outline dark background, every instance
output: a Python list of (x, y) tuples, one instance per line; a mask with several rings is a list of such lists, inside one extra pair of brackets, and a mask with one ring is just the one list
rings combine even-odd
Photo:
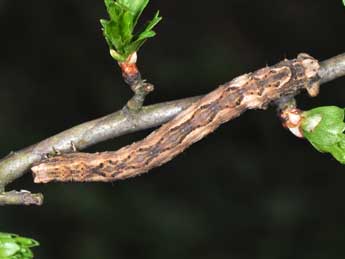
[[(273, 107), (266, 111), (250, 111), (234, 121), (228, 123), (169, 163), (141, 177), (111, 184), (63, 184), (33, 185), (29, 173), (9, 187), (44, 193), (46, 198), (44, 207), (0, 207), (0, 231), (16, 233), (36, 238), (42, 245), (34, 251), (39, 259), (57, 259), (172, 258), (232, 258), (236, 259), (249, 258), (345, 258), (345, 168), (328, 155), (317, 153), (307, 142), (296, 138), (281, 126)], [(107, 114), (120, 109), (131, 96), (130, 89), (122, 82), (118, 67), (110, 57), (100, 29), (99, 19), (107, 17), (101, 0), (86, 1), (76, 0), (44, 1), (0, 0), (0, 152), (3, 157), (12, 150), (17, 150), (78, 124)], [(142, 19), (149, 19), (158, 8), (165, 19), (157, 26), (158, 37), (146, 43), (139, 53), (139, 65), (145, 78), (156, 85), (156, 91), (147, 98), (147, 104), (207, 93), (220, 84), (236, 76), (276, 62), (286, 57), (292, 58), (301, 52), (306, 52), (321, 60), (343, 53), (345, 44), (345, 9), (340, 0), (294, 0), (284, 1), (264, 0), (162, 1), (152, 0)], [(345, 79), (339, 79), (323, 86), (319, 97), (311, 99), (301, 95), (298, 99), (300, 107), (306, 109), (322, 105), (345, 106)], [(146, 136), (150, 130), (119, 138), (94, 147), (88, 151), (113, 150)]]

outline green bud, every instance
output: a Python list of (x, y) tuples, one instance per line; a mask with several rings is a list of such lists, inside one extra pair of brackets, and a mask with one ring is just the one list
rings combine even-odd
[(153, 19), (147, 23), (143, 30), (138, 33), (134, 33), (134, 30), (140, 16), (150, 0), (105, 0), (105, 4), (110, 20), (100, 20), (103, 30), (103, 34), (111, 51), (111, 56), (116, 60), (121, 62), (127, 59), (132, 53), (137, 52), (147, 39), (155, 36), (153, 29), (162, 19), (157, 12)]

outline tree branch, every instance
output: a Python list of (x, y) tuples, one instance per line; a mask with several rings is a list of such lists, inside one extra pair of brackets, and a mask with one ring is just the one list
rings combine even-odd
[[(122, 110), (99, 119), (84, 123), (78, 126), (72, 128), (36, 144), (17, 152), (12, 153), (0, 161), (0, 192), (4, 190), (5, 186), (21, 176), (30, 169), (33, 164), (38, 162), (48, 154), (52, 152), (54, 147), (62, 152), (73, 152), (72, 143), (80, 150), (95, 144), (115, 137), (158, 126), (163, 123), (167, 122), (194, 102), (202, 97), (194, 97), (180, 100), (162, 103), (143, 107), (137, 114), (132, 114)], [(328, 82), (345, 75), (345, 54), (337, 56), (320, 63), (321, 67), (319, 72), (321, 84)]]
[(284, 97), (292, 97), (306, 89), (311, 97), (318, 93), (320, 79), (318, 73), (320, 67), (317, 60), (306, 54), (299, 54), (296, 59), (282, 61), (275, 65), (263, 68), (251, 73), (240, 76), (227, 83), (222, 85), (193, 104), (184, 111), (142, 140), (112, 152), (104, 152), (91, 154), (81, 153), (65, 154), (47, 159), (32, 168), (35, 183), (46, 183), (52, 181), (68, 181), (85, 182), (96, 181), (109, 182), (133, 177), (148, 171), (169, 161), (193, 144), (217, 129), (220, 125), (237, 117), (247, 110), (252, 109), (266, 109), (269, 104)]
[(320, 63), (320, 68), (319, 75), (321, 79), (320, 80), (320, 84), (323, 84), (331, 81), (343, 76), (345, 76), (345, 53), (341, 54), (326, 60)]
[(170, 120), (180, 112), (186, 108), (201, 97), (193, 97), (174, 101), (161, 103), (144, 107), (137, 113), (130, 113), (125, 109), (95, 120), (81, 124), (24, 149), (17, 152), (12, 152), (0, 161), (0, 192), (4, 191), (4, 187), (27, 172), (33, 164), (44, 158), (47, 154), (54, 153), (54, 148), (63, 153), (73, 152), (73, 145), (79, 150), (81, 150), (98, 143), (123, 135), (150, 128), (158, 126)]
[(12, 191), (4, 193), (0, 193), (0, 206), (9, 205), (27, 205), (25, 206), (32, 205), (37, 205), (39, 206), (43, 204), (43, 195), (39, 193), (40, 194), (33, 194), (27, 191), (19, 191), (21, 192), (13, 191)]

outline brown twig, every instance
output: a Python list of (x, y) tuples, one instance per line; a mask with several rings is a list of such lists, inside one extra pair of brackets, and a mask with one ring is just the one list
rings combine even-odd
[[(157, 104), (144, 107), (135, 116), (130, 116), (122, 111), (119, 111), (99, 119), (84, 123), (63, 132), (17, 152), (13, 152), (9, 155), (0, 160), (0, 192), (4, 190), (6, 185), (23, 176), (33, 164), (39, 162), (47, 154), (53, 151), (52, 148), (55, 147), (62, 152), (72, 152), (71, 142), (74, 143), (78, 150), (82, 150), (85, 148), (112, 138), (157, 126), (170, 120), (193, 103), (202, 97), (194, 97), (180, 100)], [(320, 84), (325, 83), (345, 75), (345, 53), (334, 57), (320, 63)]]
[(318, 92), (319, 84), (319, 62), (306, 54), (300, 54), (296, 60), (285, 60), (273, 66), (264, 68), (252, 73), (243, 75), (219, 87), (192, 105), (173, 119), (141, 141), (125, 147), (115, 152), (105, 152), (92, 154), (84, 153), (67, 154), (47, 159), (32, 168), (35, 183), (46, 183), (52, 181), (75, 181), (79, 182), (94, 181), (101, 181), (106, 182), (124, 179), (141, 174), (170, 160), (190, 146), (218, 128), (222, 124), (237, 117), (249, 109), (265, 109), (271, 102), (276, 101), (284, 97), (292, 97), (299, 93), (302, 89), (306, 89), (313, 96)]

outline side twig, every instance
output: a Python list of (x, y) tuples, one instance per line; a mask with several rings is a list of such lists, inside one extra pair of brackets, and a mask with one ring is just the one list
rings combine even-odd
[(126, 61), (118, 63), (121, 69), (123, 78), (125, 82), (129, 85), (134, 94), (134, 95), (127, 103), (126, 108), (131, 112), (139, 112), (142, 107), (144, 103), (145, 98), (148, 94), (154, 90), (154, 86), (148, 83), (141, 78), (141, 74), (136, 64), (137, 60), (137, 53), (135, 52), (128, 57)]

